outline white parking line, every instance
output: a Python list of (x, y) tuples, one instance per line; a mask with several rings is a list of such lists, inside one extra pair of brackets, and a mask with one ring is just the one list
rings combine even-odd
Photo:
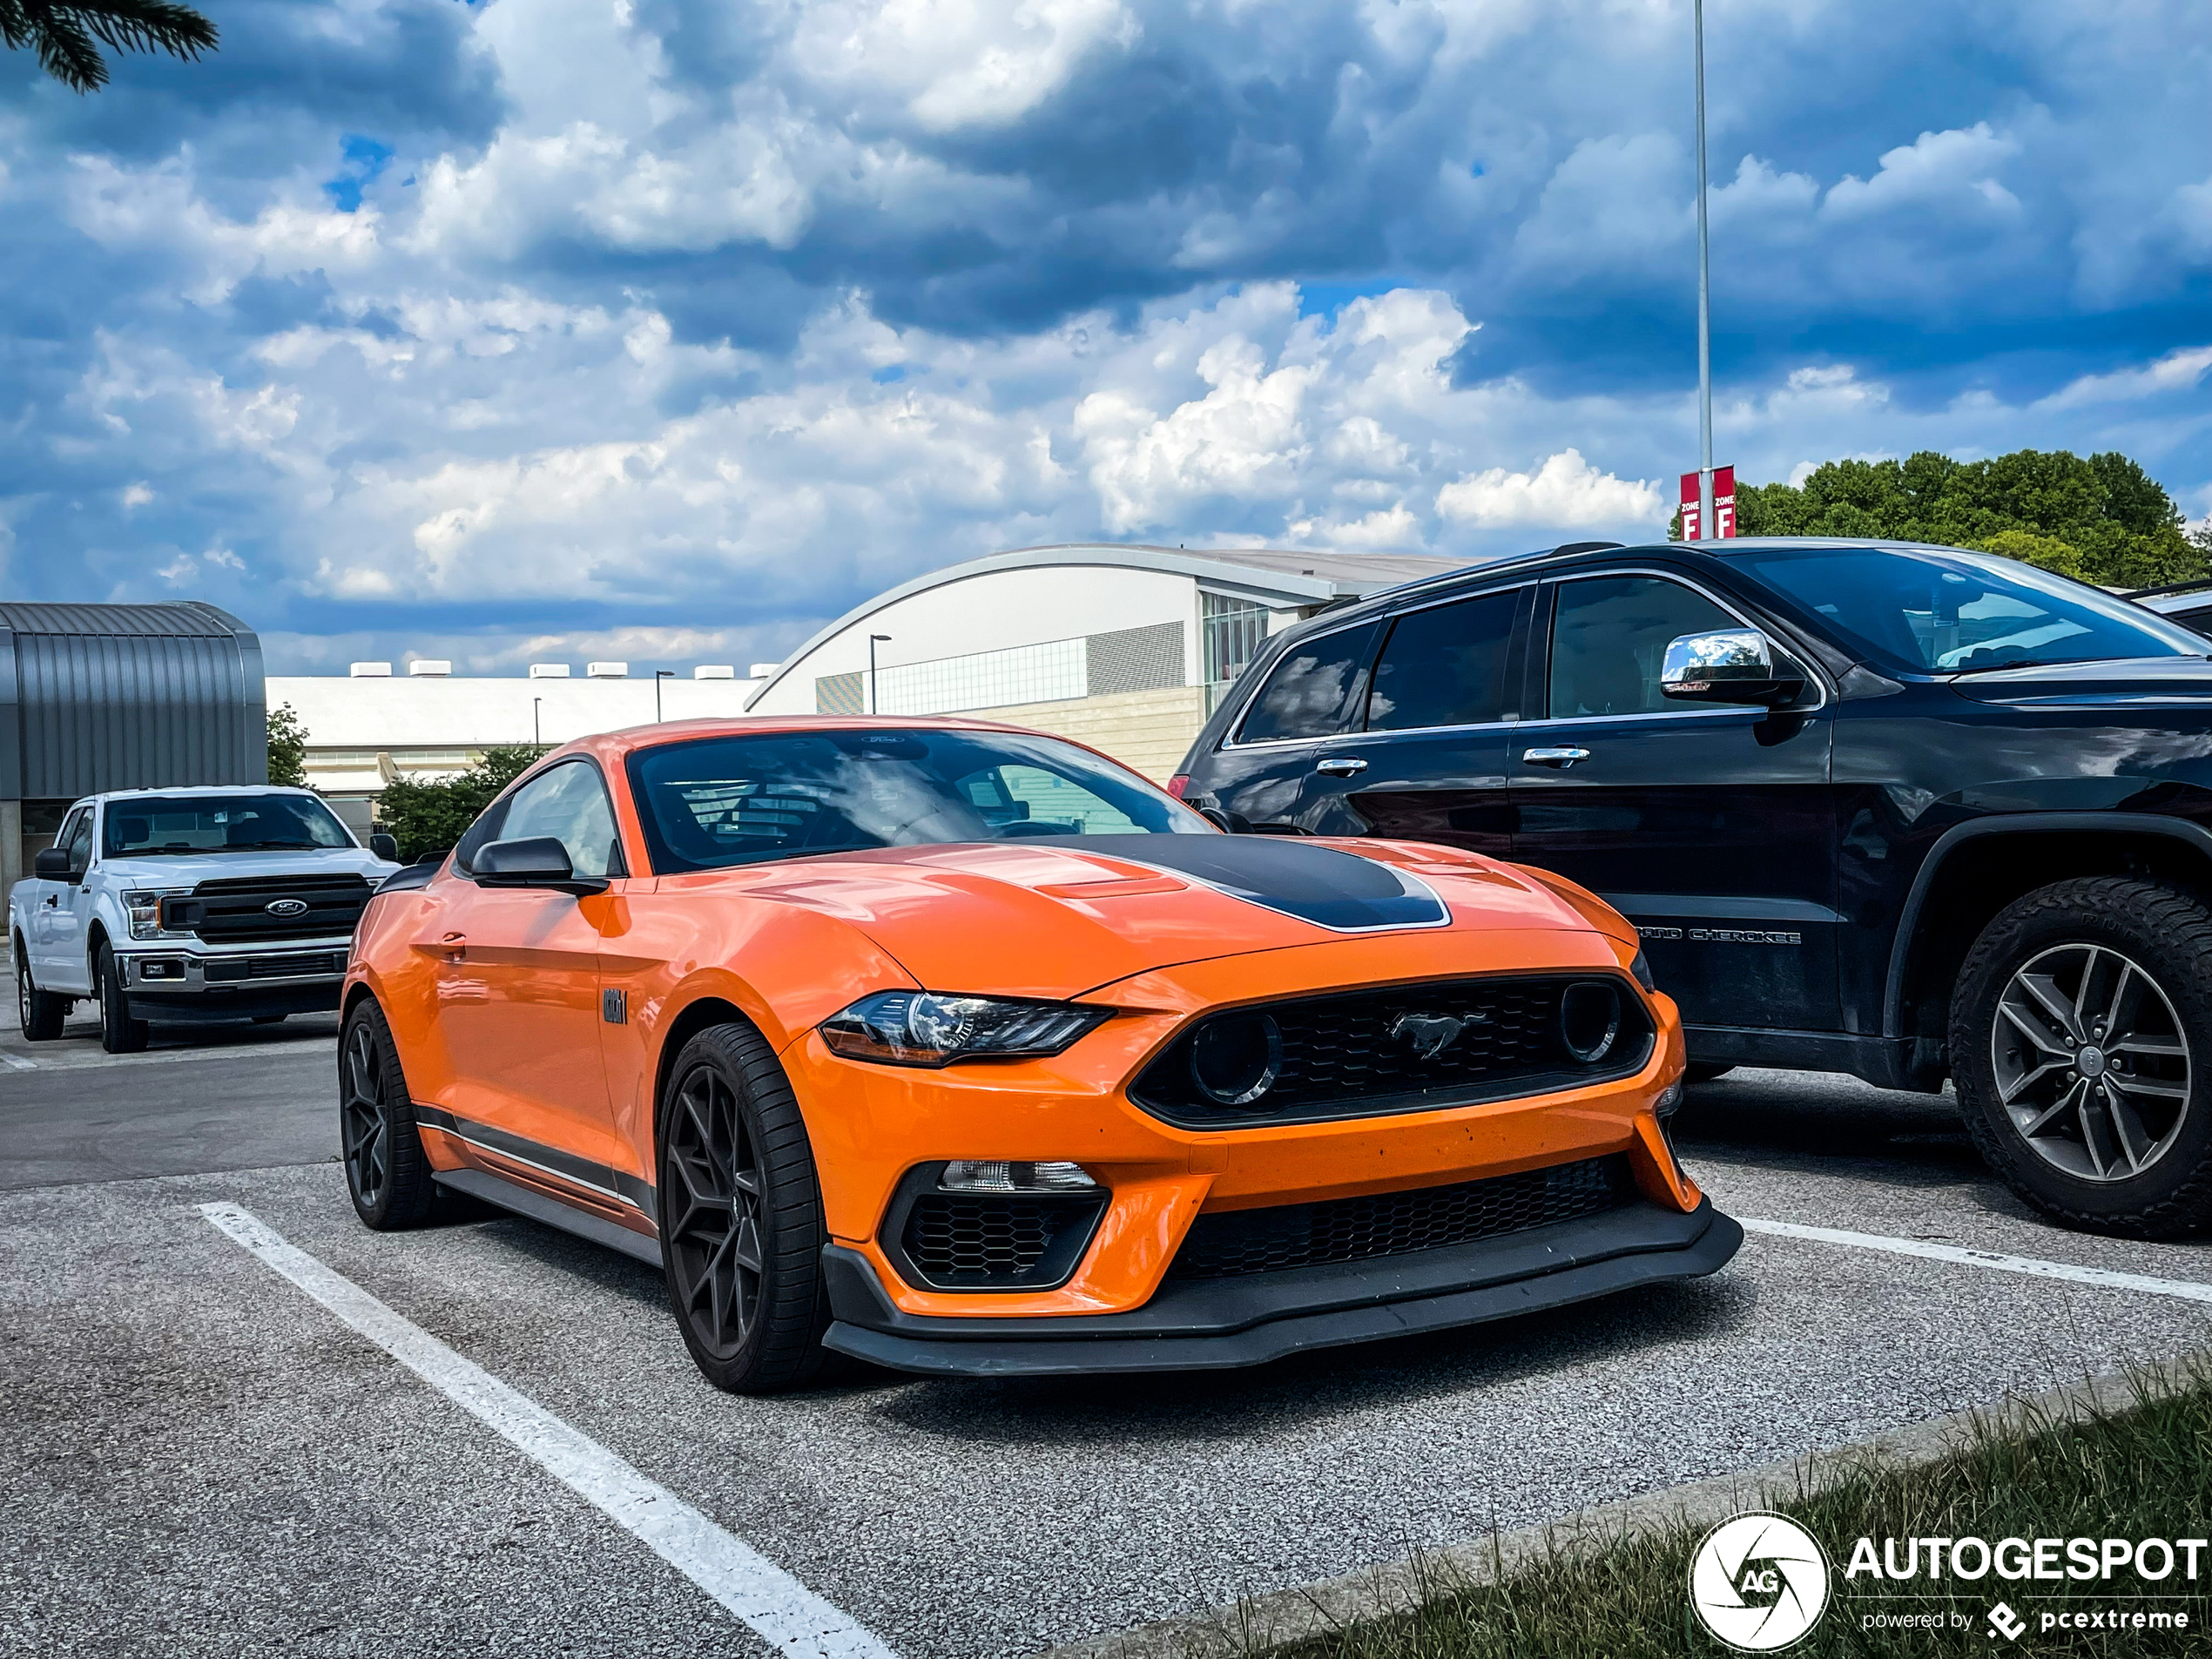
[[(251, 1056), (260, 1058), (295, 1053), (311, 1055), (335, 1056), (335, 1043), (311, 1038), (270, 1043), (226, 1045), (217, 1047), (158, 1050), (118, 1055), (97, 1055), (88, 1058), (51, 1058), (40, 1062), (0, 1051), (0, 1059), (22, 1069), (40, 1069), (57, 1072), (144, 1065), (214, 1058)], [(64, 1055), (83, 1051), (64, 1050)]]
[(40, 1069), (37, 1062), (26, 1057), (17, 1055), (0, 1049), (0, 1063), (18, 1070), (33, 1070)]
[(212, 1203), (198, 1207), (212, 1224), (441, 1393), (471, 1413), (643, 1541), (751, 1629), (792, 1659), (895, 1659), (891, 1650), (873, 1635), (690, 1505), (324, 1264), (294, 1247), (235, 1203)]
[(2212, 1303), (2212, 1284), (2164, 1278), (1949, 1245), (1934, 1242), (1868, 1234), (1754, 1217), (1736, 1217), (1745, 1231), (1952, 1263), (2107, 1288)]

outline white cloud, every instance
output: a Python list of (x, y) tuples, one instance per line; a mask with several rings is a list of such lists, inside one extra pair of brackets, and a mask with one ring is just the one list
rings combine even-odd
[(1446, 517), (1483, 528), (1522, 527), (1567, 529), (1598, 528), (1649, 522), (1662, 516), (1662, 494), (1650, 481), (1622, 479), (1592, 466), (1572, 447), (1548, 458), (1532, 473), (1515, 473), (1496, 467), (1448, 483), (1437, 492), (1436, 509)]
[(2021, 148), (2013, 138), (1996, 133), (1986, 121), (1968, 128), (1922, 132), (1912, 145), (1892, 149), (1879, 157), (1879, 170), (1868, 180), (1848, 175), (1830, 188), (1820, 209), (1832, 219), (1856, 219), (1908, 206), (1976, 206), (2012, 215), (2020, 211), (2020, 201), (1996, 177), (1997, 171)]
[(2195, 388), (2212, 368), (2212, 346), (2172, 351), (2147, 367), (2079, 378), (2041, 401), (2037, 407), (2048, 409), (2062, 409), (2094, 404), (2140, 400)]

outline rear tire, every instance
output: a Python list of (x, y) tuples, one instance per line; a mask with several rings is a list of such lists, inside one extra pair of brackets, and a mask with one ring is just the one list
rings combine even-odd
[(2051, 1218), (2080, 1229), (2141, 1238), (2171, 1238), (2202, 1231), (2212, 1219), (2212, 909), (2195, 895), (2135, 879), (2099, 876), (2056, 883), (2029, 894), (2000, 913), (1977, 941), (1961, 969), (1951, 1009), (1949, 1049), (1957, 1095), (1977, 1145), (1993, 1169), (2025, 1201)]
[(30, 970), (24, 942), (18, 935), (14, 941), (20, 1028), (26, 1042), (46, 1042), (59, 1039), (72, 999), (41, 991), (36, 987)]
[(98, 954), (96, 970), (101, 1021), (102, 1047), (109, 1054), (138, 1053), (145, 1048), (150, 1028), (147, 1022), (131, 1017), (120, 970), (111, 945), (103, 941)]
[(826, 1239), (814, 1163), (799, 1105), (772, 1050), (752, 1026), (733, 1022), (707, 1028), (687, 1042), (672, 1067), (658, 1110), (660, 1232), (671, 1304), (687, 1348), (704, 1375), (718, 1388), (738, 1393), (765, 1393), (801, 1386), (820, 1372), (827, 1353), (819, 1341), (830, 1318), (820, 1257)]
[(339, 1048), (339, 1090), (341, 1157), (354, 1207), (366, 1225), (381, 1232), (425, 1225), (437, 1208), (438, 1191), (418, 1132), (412, 1102), (388, 1023), (374, 999), (364, 997), (344, 1022)]

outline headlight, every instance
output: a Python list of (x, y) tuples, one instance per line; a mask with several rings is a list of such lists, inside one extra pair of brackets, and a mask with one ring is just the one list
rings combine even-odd
[(190, 889), (146, 890), (127, 892), (122, 896), (131, 937), (135, 940), (188, 936), (186, 930), (164, 929), (160, 924), (160, 906), (165, 897), (178, 896)]
[(832, 1051), (851, 1058), (909, 1066), (938, 1067), (971, 1058), (1055, 1055), (1110, 1016), (1110, 1010), (1057, 1003), (894, 990), (867, 996), (823, 1022), (819, 1029)]
[(1632, 961), (1630, 971), (1639, 986), (1647, 993), (1656, 993), (1656, 987), (1645, 954), (1639, 948)]

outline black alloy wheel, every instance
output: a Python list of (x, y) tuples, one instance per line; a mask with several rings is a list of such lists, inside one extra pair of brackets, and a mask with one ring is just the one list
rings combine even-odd
[(363, 999), (346, 1019), (339, 1048), (340, 1146), (350, 1195), (358, 1216), (374, 1231), (396, 1231), (421, 1225), (429, 1218), (436, 1204), (436, 1190), (417, 1130), (413, 1107), (387, 1022), (374, 1000)]
[(731, 1393), (769, 1393), (801, 1385), (814, 1377), (826, 1358), (819, 1339), (829, 1319), (819, 1258), (826, 1238), (813, 1163), (797, 1103), (772, 1050), (751, 1026), (732, 1023), (709, 1028), (691, 1038), (677, 1058), (661, 1106), (658, 1218), (670, 1299), (689, 1352), (711, 1383)]
[(145, 1049), (151, 1031), (147, 1021), (132, 1017), (119, 965), (111, 944), (104, 941), (99, 946), (95, 966), (95, 982), (98, 995), (103, 1049), (111, 1054), (137, 1053)]
[(2202, 1099), (2212, 1068), (2193, 1063), (2212, 1051), (2212, 909), (2197, 894), (2132, 878), (2094, 877), (2060, 882), (2029, 894), (1997, 915), (1976, 942), (1961, 969), (1952, 1007), (1949, 1051), (1959, 1103), (1982, 1155), (2021, 1198), (2068, 1225), (2125, 1236), (2161, 1239), (2202, 1231), (2212, 1219), (2212, 1103)]
[(25, 944), (19, 935), (14, 940), (19, 1024), (26, 1042), (45, 1042), (59, 1038), (71, 999), (41, 991), (36, 986), (29, 967)]

